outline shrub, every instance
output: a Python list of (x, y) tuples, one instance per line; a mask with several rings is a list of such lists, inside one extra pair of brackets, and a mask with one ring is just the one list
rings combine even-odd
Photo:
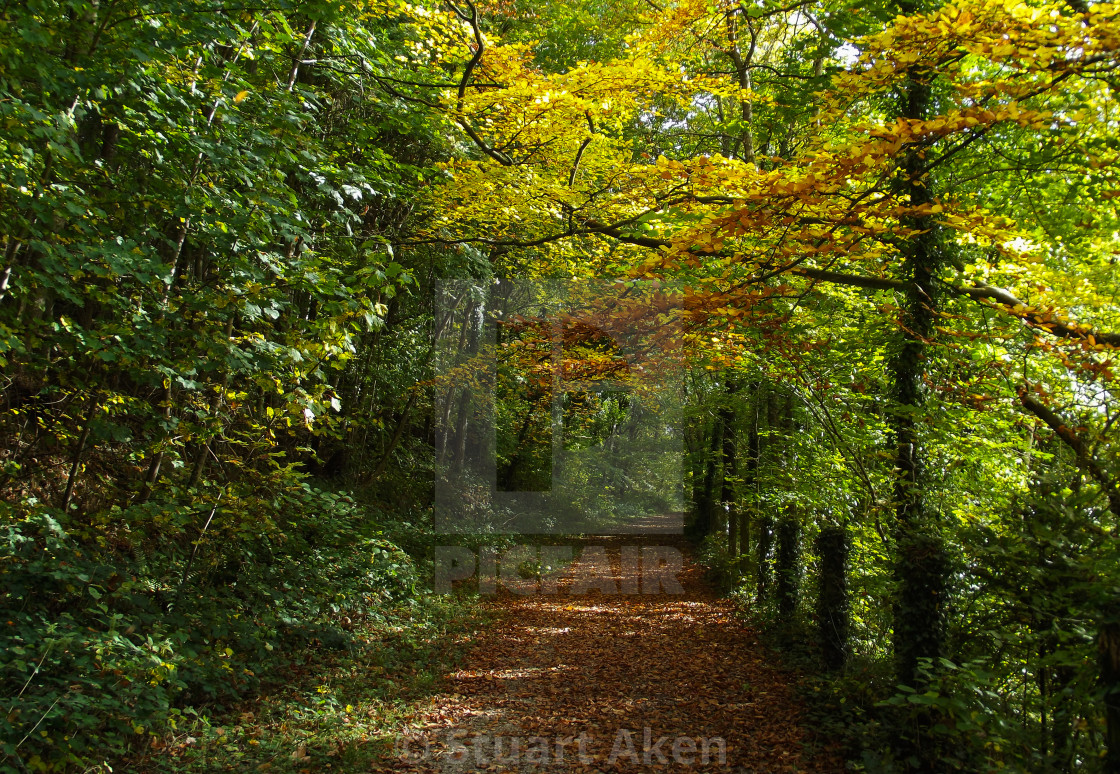
[(0, 689), (7, 698), (0, 714), (0, 769), (50, 771), (85, 766), (107, 755), (120, 754), (148, 737), (175, 727), (182, 714), (235, 700), (259, 688), (260, 676), (278, 666), (293, 647), (314, 643), (329, 647), (344, 647), (353, 617), (377, 615), (384, 606), (413, 596), (418, 577), (410, 556), (375, 531), (368, 514), (348, 497), (292, 482), (277, 495), (262, 499), (249, 490), (212, 498), (204, 508), (175, 502), (147, 503), (94, 518), (65, 517), (31, 502), (20, 512), (6, 505), (0, 541)]

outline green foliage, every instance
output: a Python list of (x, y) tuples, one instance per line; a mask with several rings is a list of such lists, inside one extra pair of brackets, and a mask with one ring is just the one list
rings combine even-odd
[[(922, 761), (936, 761), (943, 771), (977, 771), (999, 767), (1005, 760), (1016, 730), (1007, 716), (1004, 700), (997, 691), (993, 674), (985, 669), (981, 661), (958, 665), (944, 658), (935, 663), (928, 659), (921, 659), (915, 672), (921, 690), (901, 684), (896, 693), (878, 706), (894, 710), (890, 716), (896, 746), (913, 751), (902, 767), (918, 767)], [(879, 762), (889, 770), (890, 755)], [(922, 748), (932, 743), (934, 750)]]
[[(109, 752), (120, 753), (135, 746), (139, 735), (160, 735), (176, 728), (187, 709), (226, 703), (253, 691), (300, 646), (344, 647), (355, 621), (381, 619), (386, 609), (415, 595), (416, 571), (410, 558), (388, 540), (370, 532), (368, 516), (349, 499), (302, 484), (266, 503), (285, 518), (268, 526), (252, 518), (253, 503), (243, 500), (214, 509), (205, 532), (176, 552), (151, 539), (134, 539), (131, 553), (93, 547), (77, 541), (48, 510), (7, 525), (0, 571), (2, 582), (3, 691), (12, 703), (4, 721), (5, 755), (26, 765), (60, 768)], [(150, 508), (138, 513), (122, 512), (117, 518), (147, 524)], [(200, 525), (206, 513), (180, 514), (184, 522), (193, 515)], [(248, 519), (256, 529), (238, 534)]]
[[(873, 2), (797, 6), (588, 0), (554, 5), (495, 0), (475, 20), (458, 5), (282, 0), (263, 9), (184, 0), (26, 0), (0, 8), (0, 769), (74, 771), (191, 729), (205, 739), (200, 771), (225, 751), (258, 766), (293, 740), (280, 734), (257, 755), (244, 732), (208, 732), (206, 714), (226, 711), (310, 649), (400, 660), (431, 656), (451, 614), (415, 603), (432, 573), (432, 474), (447, 454), (430, 446), (442, 399), (464, 386), (432, 379), (443, 318), (431, 301), (438, 282), (463, 277), (477, 303), (497, 276), (657, 279), (680, 292), (687, 355), (686, 475), (705, 561), (789, 653), (814, 666), (824, 631), (832, 677), (812, 684), (865, 770), (1092, 772), (1120, 766), (1120, 653), (1115, 351), (1106, 329), (1118, 326), (1114, 9), (1095, 3), (1082, 19), (1071, 4), (950, 4), (942, 16), (895, 20), (897, 6)], [(572, 468), (562, 515), (597, 525), (678, 506), (676, 455), (654, 450), (641, 475), (613, 444), (656, 408), (624, 390), (589, 388), (552, 403), (551, 333), (509, 325), (493, 406), (502, 487), (546, 489), (554, 451), (591, 452)], [(300, 688), (298, 699), (335, 730), (351, 724), (342, 691)], [(610, 342), (587, 336), (567, 353), (612, 371)], [(483, 508), (491, 481), (463, 476), (465, 508)], [(841, 528), (852, 546), (846, 570), (821, 539)], [(799, 599), (804, 575), (817, 577), (815, 606)], [(511, 539), (476, 533), (462, 543), (506, 546)], [(397, 631), (395, 649), (356, 640)], [(1109, 732), (1113, 761), (1098, 759)], [(551, 444), (557, 418), (566, 442)]]
[[(0, 126), (0, 203), (4, 210), (0, 298), (0, 493), (0, 612), (1, 769), (68, 770), (124, 752), (253, 693), (299, 648), (345, 648), (355, 627), (415, 598), (423, 571), (384, 531), (383, 500), (359, 504), (333, 481), (306, 482), (306, 471), (331, 473), (332, 454), (345, 445), (361, 478), (394, 456), (415, 454), (398, 393), (423, 377), (423, 354), (408, 347), (408, 331), (424, 331), (431, 314), (407, 297), (418, 281), (412, 264), (433, 254), (393, 250), (430, 163), (443, 150), (430, 120), (367, 96), (368, 79), (400, 70), (408, 45), (391, 17), (368, 8), (356, 15), (329, 1), (240, 10), (175, 0), (120, 5), (39, 0), (0, 10)], [(380, 374), (375, 360), (395, 357), (380, 337), (392, 325), (400, 330), (406, 365)]]
[(778, 521), (776, 530), (777, 542), (775, 560), (775, 596), (779, 614), (786, 618), (796, 615), (800, 600), (800, 589), (803, 571), (802, 558), (802, 527), (796, 514), (786, 514)]
[(699, 546), (696, 555), (696, 560), (705, 567), (709, 575), (722, 590), (729, 592), (736, 588), (738, 579), (738, 563), (729, 550), (726, 534), (716, 533), (705, 536)]
[(444, 597), (430, 597), (383, 609), (380, 619), (355, 622), (345, 649), (310, 648), (293, 654), (293, 661), (283, 667), (283, 679), (264, 686), (251, 711), (235, 711), (210, 716), (186, 717), (150, 751), (142, 751), (121, 764), (154, 772), (211, 772), (216, 765), (249, 771), (263, 766), (296, 772), (304, 768), (364, 771), (392, 756), (398, 728), (412, 721), (462, 653), (469, 634), (486, 619), (474, 605)]

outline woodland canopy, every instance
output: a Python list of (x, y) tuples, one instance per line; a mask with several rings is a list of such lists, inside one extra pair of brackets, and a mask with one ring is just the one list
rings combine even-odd
[[(437, 478), (470, 500), (492, 483), (453, 462), (487, 450), (498, 490), (546, 489), (555, 448), (583, 454), (566, 483), (564, 507), (606, 525), (680, 508), (703, 557), (781, 648), (802, 653), (858, 771), (1120, 771), (1120, 411), (1116, 365), (1120, 342), (1120, 4), (1084, 2), (814, 0), (298, 1), (231, 6), (200, 0), (30, 0), (0, 4), (0, 692), (0, 771), (81, 770), (152, 743), (189, 716), (251, 696), (288, 653), (347, 638), (352, 620), (382, 625), (404, 604), (422, 605), (431, 586)], [(664, 454), (662, 410), (603, 332), (614, 327), (671, 363), (679, 382), (679, 458)], [(567, 316), (548, 283), (563, 283), (568, 300), (596, 287), (595, 326)], [(477, 545), (506, 530), (498, 508), (470, 527)], [(647, 455), (629, 467), (613, 452), (624, 439)], [(484, 408), (497, 435), (487, 448), (476, 420)], [(467, 399), (482, 384), (492, 390), (488, 409)], [(496, 381), (477, 381), (483, 348)], [(557, 396), (557, 378), (583, 385)]]

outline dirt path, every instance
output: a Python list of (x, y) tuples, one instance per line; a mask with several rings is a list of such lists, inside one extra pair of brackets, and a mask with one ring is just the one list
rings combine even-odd
[[(387, 762), (382, 771), (435, 772), (505, 771), (509, 772), (708, 771), (763, 773), (844, 771), (841, 761), (821, 755), (810, 761), (801, 750), (803, 734), (801, 708), (792, 696), (788, 677), (779, 670), (751, 632), (734, 618), (732, 605), (715, 594), (703, 581), (701, 569), (684, 557), (681, 572), (669, 573), (682, 545), (677, 537), (651, 535), (587, 539), (582, 556), (559, 577), (559, 593), (518, 596), (502, 593), (492, 603), (500, 619), (482, 634), (462, 670), (449, 676), (446, 690), (397, 749), (397, 759)], [(607, 594), (591, 587), (635, 591), (659, 572), (648, 568), (660, 554), (661, 575), (679, 577), (679, 589), (668, 576), (652, 584), (660, 594)], [(644, 557), (645, 576), (637, 579), (638, 555)], [(608, 560), (614, 579), (604, 578)]]

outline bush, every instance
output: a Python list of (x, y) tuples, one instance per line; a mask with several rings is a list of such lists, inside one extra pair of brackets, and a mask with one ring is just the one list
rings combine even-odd
[(246, 492), (214, 498), (203, 508), (171, 502), (147, 503), (92, 519), (69, 518), (31, 502), (20, 514), (8, 505), (3, 514), (0, 550), (0, 690), (8, 698), (0, 717), (0, 771), (55, 771), (90, 764), (134, 747), (149, 736), (173, 729), (184, 714), (234, 701), (259, 688), (261, 676), (281, 664), (293, 647), (315, 643), (328, 647), (345, 647), (354, 618), (379, 615), (384, 606), (413, 596), (418, 576), (410, 556), (375, 531), (367, 513), (346, 496), (291, 482), (279, 494), (265, 499)]

